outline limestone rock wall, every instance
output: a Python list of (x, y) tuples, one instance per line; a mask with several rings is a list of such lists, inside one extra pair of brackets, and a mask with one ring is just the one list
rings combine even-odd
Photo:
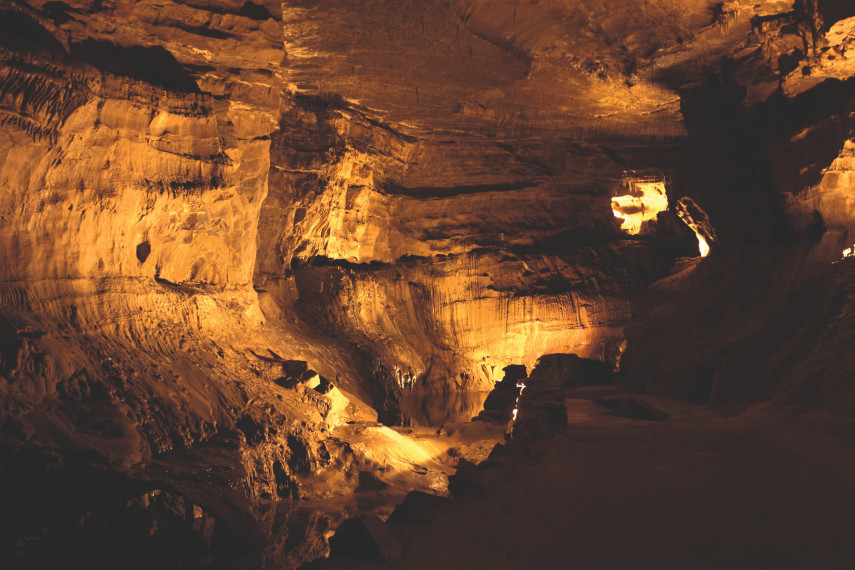
[[(440, 390), (489, 389), (507, 364), (532, 365), (542, 354), (570, 352), (615, 364), (628, 337), (627, 359), (637, 388), (717, 401), (771, 399), (851, 406), (851, 385), (842, 379), (848, 362), (851, 260), (840, 258), (852, 242), (852, 12), (846, 2), (575, 1), (345, 2), (340, 0), (7, 2), (0, 3), (0, 369), (0, 447), (4, 497), (16, 497), (6, 552), (36, 560), (76, 519), (90, 498), (104, 507), (88, 519), (115, 523), (124, 506), (143, 517), (137, 532), (173, 523), (200, 546), (198, 564), (211, 562), (214, 543), (293, 565), (324, 553), (323, 534), (335, 517), (290, 508), (285, 500), (300, 497), (343, 511), (356, 488), (396, 485), (442, 492), (441, 444), (420, 445), (372, 420), (392, 418), (403, 385)], [(670, 207), (628, 235), (612, 210), (612, 198), (630, 193), (639, 181), (666, 188)], [(712, 252), (700, 263), (697, 239), (674, 211), (681, 198), (703, 222)], [(388, 462), (370, 448), (396, 446)], [(39, 483), (22, 492), (14, 486), (35, 475)], [(96, 481), (118, 490), (105, 499)], [(86, 501), (65, 501), (70, 486)], [(386, 473), (379, 484), (361, 473)]]
[[(34, 53), (6, 52), (4, 79), (4, 123), (20, 126), (9, 135), (2, 168), (5, 220), (3, 241), (11, 245), (2, 270), (8, 279), (39, 279), (132, 276), (153, 276), (173, 282), (249, 283), (253, 265), (255, 220), (265, 195), (269, 137), (277, 122), (279, 97), (278, 74), (281, 32), (273, 19), (263, 22), (235, 15), (223, 25), (234, 44), (242, 33), (252, 40), (241, 55), (222, 46), (211, 52), (214, 39), (176, 27), (175, 21), (211, 19), (212, 13), (178, 5), (170, 18), (160, 18), (154, 6), (132, 3), (84, 16), (76, 15), (88, 6), (69, 7), (54, 50)], [(230, 66), (248, 69), (249, 81), (227, 71)], [(192, 66), (205, 68), (195, 76), (186, 69)], [(9, 12), (17, 18), (30, 18), (23, 12)], [(118, 28), (110, 24), (118, 19), (128, 23)], [(25, 43), (39, 39), (11, 37)], [(161, 77), (153, 86), (144, 80)], [(147, 29), (153, 37), (138, 37)]]
[[(611, 207), (612, 197), (625, 191), (628, 176), (666, 177), (674, 202), (685, 192), (678, 173), (685, 159), (678, 95), (659, 81), (642, 80), (635, 68), (652, 64), (655, 49), (672, 47), (713, 24), (703, 2), (691, 5), (685, 29), (649, 27), (638, 4), (606, 5), (590, 13), (581, 3), (423, 3), (413, 7), (377, 0), (364, 8), (331, 0), (320, 2), (287, 2), (284, 7), (285, 46), (288, 53), (288, 94), (271, 153), (270, 194), (261, 211), (256, 287), (292, 320), (314, 324), (323, 334), (378, 356), (390, 376), (374, 383), (397, 383), (399, 374), (416, 376), (421, 386), (488, 390), (498, 370), (511, 363), (533, 364), (542, 353), (570, 351), (609, 360), (631, 315), (630, 304), (651, 280), (665, 274), (677, 255), (697, 255), (689, 230), (669, 211), (656, 238), (628, 242)], [(630, 53), (613, 46), (615, 36), (639, 31)], [(599, 19), (611, 10), (623, 18), (601, 27)]]
[[(213, 318), (236, 324), (248, 314), (255, 325), (262, 321), (248, 288), (254, 263), (256, 219), (266, 192), (269, 135), (276, 126), (279, 100), (277, 66), (281, 58), (281, 32), (273, 19), (260, 20), (177, 5), (165, 14), (149, 3), (47, 6), (6, 3), (4, 9), (2, 104), (3, 130), (0, 180), (2, 185), (0, 237), (6, 246), (0, 268), (10, 344), (4, 354), (9, 389), (37, 407), (62, 393), (57, 384), (67, 381), (82, 384), (73, 390), (88, 392), (88, 373), (94, 382), (109, 371), (108, 364), (87, 362), (87, 343), (106, 358), (115, 342), (115, 359), (133, 370), (138, 360), (169, 362), (190, 338), (197, 337), (206, 313), (228, 304), (239, 320), (222, 313)], [(143, 440), (111, 451), (110, 460), (123, 464), (151, 453), (152, 442), (142, 429)], [(215, 38), (182, 28), (193, 20), (230, 29)], [(223, 50), (222, 62), (212, 56), (210, 42), (227, 39), (245, 51)], [(250, 68), (255, 81), (246, 81), (228, 65)], [(191, 414), (185, 420), (196, 424), (190, 440), (205, 432)], [(55, 333), (64, 337), (53, 350), (44, 345)], [(208, 424), (217, 405), (202, 404)], [(147, 384), (158, 375), (147, 376), (143, 365), (140, 383)], [(68, 357), (77, 342), (81, 361)], [(32, 341), (21, 332), (35, 327)], [(180, 397), (170, 405), (188, 406)], [(152, 423), (151, 430), (173, 429)]]
[[(275, 383), (283, 376), (282, 361), (296, 356), (319, 361), (319, 372), (356, 384), (356, 373), (334, 355), (323, 359), (265, 320), (252, 287), (259, 210), (267, 192), (271, 132), (278, 128), (283, 50), (280, 11), (251, 3), (195, 4), (134, 2), (27, 3), (5, 1), (0, 7), (0, 235), (3, 251), (0, 271), (0, 437), (3, 458), (1, 491), (8, 516), (2, 526), (4, 563), (56, 566), (58, 556), (94, 561), (102, 554), (111, 564), (166, 563), (170, 556), (185, 556), (189, 566), (232, 556), (249, 545), (260, 553), (271, 536), (272, 521), (263, 514), (272, 502), (323, 487), (325, 468), (343, 490), (348, 471), (332, 462), (353, 454), (342, 446), (327, 448), (333, 402), (312, 390), (286, 389)], [(125, 529), (122, 543), (101, 536), (103, 525)], [(173, 533), (184, 537), (165, 547)], [(370, 411), (355, 416), (371, 420)]]
[[(620, 190), (626, 164), (595, 145), (557, 141), (542, 145), (527, 140), (493, 144), (468, 137), (422, 138), (375, 124), (365, 114), (315, 99), (297, 98), (274, 142), (271, 188), (260, 222), (257, 287), (267, 289), (283, 281), (277, 303), (305, 322), (315, 323), (332, 338), (345, 338), (378, 354), (389, 370), (418, 376), (418, 386), (488, 390), (498, 378), (494, 374), (510, 363), (532, 364), (544, 352), (577, 352), (587, 357), (610, 359), (630, 314), (630, 301), (655, 277), (664, 273), (680, 248), (691, 253), (690, 240), (680, 235), (674, 243), (626, 242), (611, 208), (611, 196)], [(619, 150), (628, 162), (642, 163), (642, 152), (629, 144)]]
[[(699, 171), (711, 173), (706, 186), (695, 187), (724, 246), (705, 260), (654, 284), (641, 298), (628, 337), (627, 363), (638, 388), (654, 392), (671, 392), (700, 401), (726, 405), (768, 399), (797, 406), (826, 406), (847, 414), (852, 410), (852, 385), (842, 370), (852, 362), (842, 347), (851, 343), (851, 335), (840, 325), (850, 312), (851, 266), (844, 249), (851, 253), (851, 149), (853, 142), (853, 75), (847, 54), (855, 14), (844, 3), (822, 2), (789, 6), (760, 6), (752, 23), (751, 41), (703, 85), (687, 86), (685, 93), (687, 124), (697, 149)], [(739, 147), (756, 165), (748, 170), (733, 151), (735, 139), (743, 141)]]
[[(518, 362), (530, 367), (537, 355), (544, 351), (571, 352), (613, 362), (629, 315), (627, 299), (635, 295), (643, 274), (656, 275), (657, 254), (625, 243), (620, 249), (605, 251), (590, 250), (567, 255), (509, 258), (497, 252), (465, 255), (428, 263), (420, 260), (402, 262), (393, 267), (311, 267), (294, 271), (299, 298), (296, 314), (320, 324), (324, 329), (377, 349), (392, 369), (418, 377), (417, 386), (460, 389), (486, 389), (500, 379), (507, 362)], [(623, 275), (597, 272), (592, 266), (608, 257), (610, 263), (626, 263)]]

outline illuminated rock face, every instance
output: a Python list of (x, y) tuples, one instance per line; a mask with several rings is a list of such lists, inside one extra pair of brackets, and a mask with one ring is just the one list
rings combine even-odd
[[(428, 264), (421, 260), (403, 262), (393, 267), (362, 268), (353, 266), (296, 269), (294, 278), (300, 298), (294, 311), (308, 321), (319, 320), (322, 329), (355, 341), (374, 342), (379, 354), (389, 359), (392, 367), (418, 376), (417, 386), (486, 389), (502, 377), (500, 371), (509, 361), (533, 366), (533, 355), (549, 352), (571, 352), (604, 360), (614, 360), (622, 337), (623, 324), (629, 320), (628, 298), (634, 297), (639, 277), (656, 271), (657, 256), (643, 248), (625, 244), (621, 249), (602, 251), (592, 249), (571, 254), (503, 259), (499, 253), (474, 253)], [(594, 282), (616, 280), (616, 273), (604, 273), (593, 267), (598, 259), (624, 265), (624, 279), (606, 287), (594, 286)]]
[(668, 199), (665, 181), (628, 181), (630, 193), (612, 198), (612, 207), (615, 217), (621, 218), (621, 229), (632, 235), (640, 234), (643, 223), (656, 219), (658, 213), (668, 210)]
[[(56, 565), (53, 555), (91, 561), (100, 552), (115, 565), (145, 554), (99, 536), (98, 526), (125, 525), (124, 537), (168, 536), (170, 527), (185, 537), (172, 552), (151, 553), (153, 566), (183, 549), (191, 565), (204, 563), (212, 531), (238, 545), (262, 547), (273, 534), (257, 506), (334, 485), (346, 490), (364, 463), (344, 447), (324, 443), (332, 427), (346, 419), (374, 420), (377, 413), (342, 393), (279, 387), (283, 358), (303, 358), (324, 375), (354, 386), (359, 375), (352, 362), (318, 357), (318, 350), (294, 343), (267, 323), (252, 287), (259, 210), (267, 193), (270, 135), (278, 127), (283, 50), (281, 21), (260, 5), (237, 3), (206, 6), (128, 2), (107, 5), (80, 3), (28, 7), (8, 2), (0, 6), (0, 186), (0, 239), (4, 245), (0, 271), (0, 385), (4, 495), (10, 514), (1, 531), (11, 542), (28, 535), (38, 547), (4, 545), (2, 553), (37, 565)], [(66, 514), (75, 510), (91, 520), (72, 553), (55, 545)], [(323, 551), (322, 534), (328, 522), (318, 521), (319, 534), (300, 548), (322, 550), (284, 555), (310, 557)], [(351, 465), (350, 470), (331, 465), (340, 459)]]
[[(176, 22), (205, 17), (206, 12), (177, 5), (169, 18), (144, 4), (128, 3), (104, 11), (86, 5), (65, 7), (55, 18), (61, 30), (44, 13), (14, 4), (3, 5), (2, 102), (3, 137), (0, 164), (3, 256), (0, 267), (9, 341), (3, 358), (8, 395), (28, 402), (26, 416), (68, 391), (86, 400), (94, 386), (115, 374), (115, 382), (134, 369), (141, 379), (126, 390), (142, 392), (130, 409), (144, 417), (148, 390), (160, 391), (159, 371), (171, 369), (181, 377), (214, 355), (213, 338), (206, 340), (204, 330), (257, 325), (262, 321), (250, 290), (258, 210), (267, 190), (268, 140), (278, 115), (279, 28), (273, 23), (231, 15), (235, 41), (243, 34), (252, 39), (244, 53), (225, 50), (218, 57), (203, 48), (215, 40), (184, 31)], [(110, 462), (129, 465), (154, 452), (172, 448), (170, 436), (189, 443), (216, 431), (219, 414), (232, 415), (211, 396), (163, 397), (161, 413), (176, 415), (178, 425), (147, 425), (143, 419), (118, 418), (129, 439), (103, 449)], [(212, 294), (199, 289), (181, 289), (180, 283), (204, 284)], [(229, 64), (252, 70), (244, 81), (240, 71), (227, 71)], [(195, 75), (187, 70), (205, 63), (206, 74)], [(220, 391), (223, 386), (215, 383), (198, 389)], [(166, 393), (181, 393), (179, 385), (169, 385)], [(116, 29), (116, 18), (127, 23)]]
[[(505, 364), (534, 362), (544, 352), (571, 352), (607, 360), (614, 358), (634, 298), (652, 280), (666, 273), (675, 254), (691, 255), (694, 248), (685, 229), (665, 247), (655, 241), (627, 242), (610, 202), (623, 191), (629, 169), (653, 176), (682, 162), (682, 129), (674, 92), (652, 81), (628, 85), (624, 67), (628, 62), (602, 38), (579, 39), (596, 27), (579, 4), (556, 5), (566, 28), (551, 19), (556, 13), (534, 3), (482, 3), (468, 6), (429, 2), (403, 8), (397, 2), (378, 2), (368, 11), (333, 0), (285, 4), (285, 42), (289, 55), (289, 94), (271, 152), (270, 194), (262, 209), (256, 284), (279, 309), (303, 322), (318, 323), (325, 336), (350, 342), (379, 357), (389, 374), (415, 374), (418, 386), (489, 390)], [(675, 29), (653, 31), (657, 45), (679, 45)], [(583, 61), (575, 53), (578, 41), (599, 54), (600, 61)], [(650, 221), (667, 205), (665, 182), (658, 187), (659, 203), (647, 213)], [(707, 8), (692, 5), (695, 26)], [(667, 233), (680, 223), (671, 212)], [(622, 32), (608, 25), (607, 36)]]
[(515, 140), (501, 145), (458, 135), (441, 143), (433, 136), (423, 139), (378, 127), (356, 112), (299, 97), (286, 117), (297, 122), (274, 137), (270, 195), (262, 211), (257, 286), (276, 292), (275, 303), (304, 322), (317, 324), (330, 337), (356, 343), (375, 353), (388, 368), (417, 376), (417, 386), (489, 390), (503, 367), (516, 362), (531, 365), (545, 352), (574, 352), (587, 357), (612, 360), (630, 314), (630, 303), (647, 283), (666, 272), (674, 251), (650, 242), (626, 242), (610, 205), (611, 193), (622, 186), (623, 167), (601, 149), (588, 144), (542, 143)]
[[(1, 269), (6, 279), (21, 280), (115, 277), (156, 277), (176, 283), (187, 281), (237, 285), (250, 283), (254, 258), (254, 236), (258, 209), (266, 193), (269, 135), (278, 123), (280, 29), (273, 19), (261, 21), (235, 15), (218, 16), (232, 40), (219, 40), (184, 30), (190, 22), (214, 16), (203, 10), (177, 6), (167, 17), (146, 4), (130, 3), (105, 13), (96, 11), (84, 18), (73, 16), (80, 7), (68, 7), (68, 18), (52, 46), (22, 24), (7, 41), (31, 48), (33, 52), (6, 51), (4, 60), (4, 122), (11, 127), (4, 148), (2, 167), (3, 211), (10, 213), (1, 229), (4, 243), (10, 244)], [(37, 30), (39, 25), (24, 12), (6, 12), (11, 28), (18, 20)], [(205, 65), (206, 73), (190, 74), (188, 67)], [(244, 51), (226, 50), (230, 42), (240, 44)], [(118, 30), (110, 23), (125, 22)]]
[[(849, 362), (848, 302), (842, 311), (836, 301), (848, 291), (848, 259), (832, 265), (852, 242), (852, 90), (850, 78), (853, 15), (839, 3), (821, 1), (801, 16), (781, 2), (729, 2), (710, 12), (711, 2), (576, 1), (372, 2), (366, 6), (338, 0), (163, 2), (0, 2), (0, 389), (1, 451), (20, 459), (9, 476), (22, 483), (3, 536), (37, 536), (21, 556), (49, 549), (38, 515), (69, 494), (98, 499), (103, 476), (117, 491), (110, 505), (160, 506), (194, 528), (194, 540), (210, 545), (212, 523), (238, 547), (273, 553), (288, 564), (320, 556), (331, 517), (292, 510), (278, 499), (299, 497), (345, 503), (359, 487), (441, 491), (453, 461), (442, 438), (419, 441), (371, 422), (393, 417), (402, 388), (490, 390), (507, 364), (532, 366), (542, 354), (567, 352), (616, 364), (628, 336), (627, 369), (641, 388), (705, 399), (807, 398), (812, 403), (854, 401), (832, 362)], [(808, 352), (797, 350), (825, 329), (822, 343)], [(92, 516), (112, 523), (108, 510)], [(771, 247), (789, 238), (782, 254)]]

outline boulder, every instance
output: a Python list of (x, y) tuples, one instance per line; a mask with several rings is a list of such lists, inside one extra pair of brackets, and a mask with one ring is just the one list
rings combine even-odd
[(530, 380), (534, 381), (539, 378), (552, 378), (560, 382), (564, 388), (571, 388), (581, 386), (607, 384), (611, 382), (613, 373), (610, 365), (604, 362), (580, 357), (575, 354), (549, 354), (540, 357), (531, 373)]
[(403, 545), (385, 524), (375, 516), (364, 515), (349, 519), (341, 525), (330, 539), (330, 558), (352, 558), (382, 564), (397, 561), (403, 552)]
[(529, 378), (525, 380), (525, 387), (521, 390), (517, 406), (518, 413), (512, 428), (513, 437), (527, 436), (546, 437), (558, 433), (566, 433), (567, 415), (564, 400), (565, 383), (574, 378), (570, 373), (582, 370), (587, 365), (578, 363), (581, 359), (573, 355), (556, 354), (545, 356), (539, 359)]
[(483, 409), (475, 419), (508, 422), (512, 417), (512, 411), (515, 407), (520, 393), (520, 386), (524, 381), (527, 375), (526, 367), (522, 365), (509, 365), (504, 368), (504, 378), (496, 383), (494, 388), (485, 400)]

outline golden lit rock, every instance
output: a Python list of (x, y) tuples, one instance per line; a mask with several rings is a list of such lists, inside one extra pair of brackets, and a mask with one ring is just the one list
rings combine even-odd
[[(855, 151), (854, 10), (847, 1), (480, 0), (92, 1), (0, 1), (0, 476), (4, 518), (0, 559), (26, 567), (86, 566), (296, 567), (327, 554), (327, 538), (342, 521), (357, 514), (387, 518), (412, 490), (398, 515), (427, 521), (461, 497), (476, 515), (486, 500), (512, 509), (540, 477), (504, 480), (521, 462), (538, 462), (530, 436), (561, 434), (569, 417), (591, 432), (578, 446), (600, 450), (602, 433), (641, 430), (645, 406), (669, 407), (675, 418), (690, 405), (656, 399), (659, 392), (730, 414), (760, 401), (851, 415), (855, 410), (850, 361)], [(511, 545), (528, 522), (523, 517), (496, 525), (514, 532), (489, 541)], [(569, 517), (535, 496), (537, 520)], [(515, 568), (554, 565), (546, 550), (541, 558), (512, 560)], [(410, 564), (412, 534), (393, 557)], [(815, 567), (846, 566), (818, 558), (804, 558)], [(646, 451), (646, 434), (625, 448)], [(494, 502), (497, 487), (511, 494)]]
[(612, 209), (614, 216), (621, 219), (621, 229), (632, 235), (640, 234), (644, 222), (656, 219), (658, 213), (668, 209), (668, 199), (664, 182), (630, 179), (625, 183), (630, 193), (612, 198)]
[(676, 211), (678, 216), (690, 227), (697, 237), (699, 253), (701, 257), (706, 257), (710, 251), (710, 243), (715, 242), (715, 233), (708, 216), (690, 197), (684, 197), (679, 200), (676, 205)]

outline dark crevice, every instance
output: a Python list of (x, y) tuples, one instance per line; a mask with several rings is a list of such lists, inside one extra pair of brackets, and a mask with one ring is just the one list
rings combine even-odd
[(234, 35), (223, 31), (202, 26), (191, 26), (186, 24), (176, 23), (175, 27), (184, 31), (194, 34), (217, 39), (230, 39), (234, 37)]
[(65, 47), (53, 35), (34, 19), (20, 12), (8, 10), (0, 10), (0, 46), (26, 52), (34, 52), (45, 51), (56, 54), (66, 54)]
[(537, 185), (537, 179), (517, 181), (517, 182), (455, 186), (447, 187), (407, 187), (392, 181), (387, 181), (383, 187), (383, 191), (392, 195), (422, 198), (446, 198), (490, 192), (504, 192), (518, 190), (531, 187)]
[(88, 39), (78, 43), (71, 44), (71, 54), (92, 64), (102, 71), (146, 82), (170, 90), (187, 93), (201, 93), (195, 80), (177, 61), (171, 53), (161, 46), (134, 46), (128, 47), (118, 46), (109, 42)]

